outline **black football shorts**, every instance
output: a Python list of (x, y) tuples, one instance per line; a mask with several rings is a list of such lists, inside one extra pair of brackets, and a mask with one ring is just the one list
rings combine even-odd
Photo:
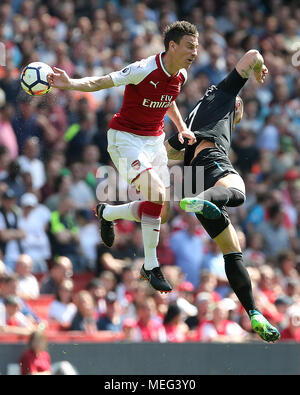
[[(201, 151), (191, 163), (190, 166), (195, 167), (202, 167), (203, 170), (204, 188), (203, 190), (213, 187), (217, 181), (225, 176), (230, 173), (239, 174), (234, 168), (229, 159), (225, 154), (216, 148), (206, 148)], [(193, 190), (198, 189), (195, 184), (196, 182), (195, 178), (193, 178)]]
[[(191, 167), (201, 167), (203, 175), (203, 185), (202, 189), (206, 190), (214, 186), (218, 180), (231, 173), (238, 174), (238, 173), (234, 168), (227, 156), (216, 148), (206, 148), (200, 152), (197, 156), (191, 163)], [(225, 206), (220, 207), (222, 214), (220, 218), (216, 220), (211, 220), (205, 219), (201, 214), (196, 214), (199, 221), (213, 240), (217, 236), (230, 224), (230, 219)], [(196, 177), (192, 177), (193, 189), (199, 191), (199, 186), (196, 185)]]

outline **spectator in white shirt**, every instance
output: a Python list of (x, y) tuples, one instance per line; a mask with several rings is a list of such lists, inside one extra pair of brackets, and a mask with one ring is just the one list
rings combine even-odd
[(50, 220), (51, 214), (47, 207), (38, 203), (37, 197), (31, 193), (26, 193), (21, 196), (20, 203), (23, 209), (23, 214), (19, 221), (19, 227), (26, 233), (26, 237), (22, 241), (23, 252), (29, 255), (33, 261), (33, 272), (46, 272), (48, 268), (46, 261), (50, 258), (51, 252), (49, 240), (46, 232), (46, 228)]
[(36, 190), (42, 188), (46, 181), (46, 176), (44, 164), (38, 157), (40, 152), (40, 145), (38, 137), (31, 137), (24, 143), (23, 153), (18, 159), (21, 168), (21, 172), (30, 172), (33, 183), (33, 189)]
[(54, 321), (58, 323), (62, 328), (67, 329), (70, 325), (75, 314), (77, 310), (76, 306), (72, 301), (74, 285), (72, 279), (65, 279), (59, 284), (58, 289), (55, 300), (51, 304), (49, 308), (49, 319)]
[(32, 259), (29, 255), (25, 254), (21, 254), (18, 258), (16, 264), (15, 271), (18, 276), (18, 283), (17, 292), (19, 296), (23, 299), (37, 299), (39, 296), (39, 286), (38, 282), (36, 278), (32, 273), (33, 263)]

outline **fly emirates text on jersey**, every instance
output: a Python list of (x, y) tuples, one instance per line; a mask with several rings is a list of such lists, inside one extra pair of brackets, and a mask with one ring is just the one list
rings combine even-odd
[(142, 105), (146, 107), (155, 108), (167, 108), (171, 106), (172, 102), (173, 96), (166, 95), (162, 95), (160, 99), (160, 101), (153, 101), (149, 99), (145, 98), (144, 99)]

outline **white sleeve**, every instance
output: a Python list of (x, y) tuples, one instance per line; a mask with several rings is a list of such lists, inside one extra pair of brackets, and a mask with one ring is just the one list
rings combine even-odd
[(155, 55), (150, 57), (133, 63), (127, 66), (119, 71), (113, 72), (109, 74), (114, 82), (114, 86), (118, 86), (132, 84), (136, 85), (140, 83), (145, 77), (157, 67), (155, 59)]

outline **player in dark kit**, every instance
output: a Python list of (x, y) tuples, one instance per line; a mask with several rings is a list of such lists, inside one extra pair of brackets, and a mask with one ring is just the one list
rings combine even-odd
[[(185, 166), (191, 166), (194, 170), (199, 167), (203, 168), (204, 176), (204, 184), (200, 193), (194, 197), (186, 197), (181, 200), (180, 206), (184, 211), (195, 212), (198, 219), (211, 237), (218, 245), (224, 256), (226, 274), (230, 285), (250, 317), (253, 330), (259, 334), (263, 340), (275, 342), (281, 335), (266, 319), (257, 309), (252, 292), (251, 280), (247, 271), (243, 264), (243, 256), (236, 232), (230, 221), (226, 207), (235, 207), (243, 204), (246, 198), (244, 182), (238, 173), (233, 167), (228, 157), (231, 143), (232, 132), (236, 124), (243, 118), (243, 100), (237, 95), (253, 72), (258, 83), (263, 83), (268, 71), (261, 54), (256, 50), (250, 50), (241, 58), (232, 72), (216, 86), (209, 87), (206, 92), (188, 116), (186, 122), (189, 129), (195, 134), (197, 141), (194, 145), (181, 144), (174, 135), (166, 141), (165, 145), (170, 159), (184, 159)], [(196, 184), (195, 171), (193, 171), (193, 191), (200, 186)]]

